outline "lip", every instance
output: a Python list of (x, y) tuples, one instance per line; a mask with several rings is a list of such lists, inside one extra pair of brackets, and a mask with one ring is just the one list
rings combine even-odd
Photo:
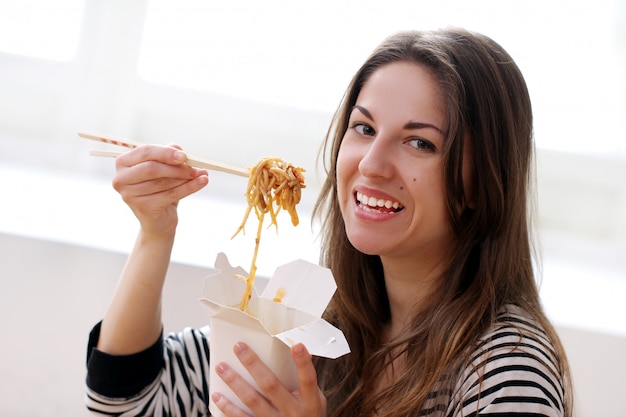
[(401, 205), (400, 199), (397, 198), (391, 195), (379, 190), (368, 187), (362, 186), (354, 187), (353, 193), (354, 197), (358, 193), (364, 194), (370, 197), (373, 197), (377, 199), (389, 200), (394, 201), (398, 201)]

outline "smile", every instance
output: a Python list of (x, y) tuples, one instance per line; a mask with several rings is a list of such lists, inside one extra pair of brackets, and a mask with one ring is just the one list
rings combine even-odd
[(363, 209), (370, 211), (380, 212), (385, 213), (395, 213), (400, 211), (404, 208), (399, 202), (395, 201), (374, 198), (358, 192), (356, 194), (357, 205)]

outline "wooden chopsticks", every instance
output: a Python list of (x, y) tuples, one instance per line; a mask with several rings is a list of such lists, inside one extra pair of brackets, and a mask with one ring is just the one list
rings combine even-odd
[[(240, 176), (247, 177), (249, 176), (249, 171), (245, 169), (231, 165), (213, 161), (203, 158), (194, 156), (187, 154), (188, 157), (187, 162), (191, 166), (213, 170)], [(79, 137), (123, 147), (130, 149), (143, 145), (143, 143), (115, 138), (99, 134), (82, 131), (78, 132)], [(95, 156), (115, 157), (124, 152), (108, 151), (97, 151), (95, 150), (90, 152), (90, 155)]]

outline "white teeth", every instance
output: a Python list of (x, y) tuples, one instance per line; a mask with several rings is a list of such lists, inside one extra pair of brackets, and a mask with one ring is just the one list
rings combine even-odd
[(356, 196), (358, 201), (365, 205), (372, 207), (384, 207), (388, 209), (397, 209), (401, 207), (400, 203), (396, 201), (377, 199), (373, 197), (370, 197), (359, 192), (357, 192)]

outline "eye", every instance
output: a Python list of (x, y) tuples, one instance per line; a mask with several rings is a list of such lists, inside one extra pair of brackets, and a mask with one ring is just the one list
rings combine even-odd
[(432, 152), (436, 150), (435, 146), (430, 142), (424, 139), (420, 138), (412, 138), (406, 142), (408, 143), (408, 144), (416, 149), (425, 151), (429, 151)]
[(362, 135), (370, 136), (374, 136), (376, 132), (375, 131), (372, 127), (364, 123), (360, 122), (357, 122), (353, 124), (352, 128), (358, 133)]

